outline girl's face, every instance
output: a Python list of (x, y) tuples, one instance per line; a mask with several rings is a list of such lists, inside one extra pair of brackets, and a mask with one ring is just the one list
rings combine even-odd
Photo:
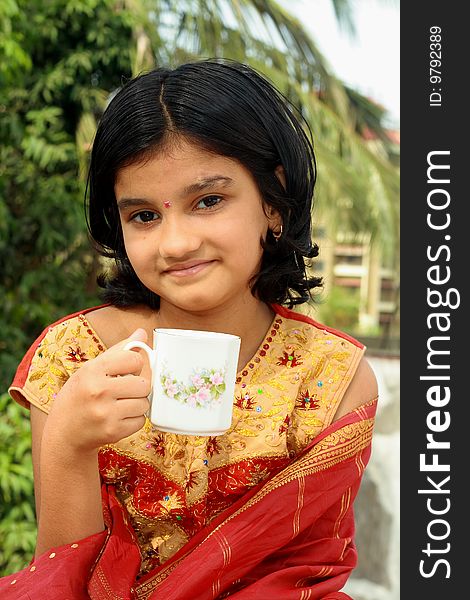
[(182, 141), (144, 163), (127, 166), (119, 171), (116, 179), (115, 190), (127, 255), (137, 275), (145, 286), (161, 297), (161, 308), (167, 303), (186, 311), (203, 312), (234, 305), (245, 298), (252, 298), (248, 281), (259, 271), (262, 254), (260, 239), (265, 238), (269, 227), (277, 231), (280, 225), (279, 216), (267, 207), (265, 214), (260, 193), (250, 172), (238, 162), (223, 156), (212, 154), (186, 141)]

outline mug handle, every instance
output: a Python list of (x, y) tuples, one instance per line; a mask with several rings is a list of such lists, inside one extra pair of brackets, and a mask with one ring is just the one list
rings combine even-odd
[[(138, 348), (143, 349), (146, 353), (149, 359), (150, 366), (153, 373), (154, 350), (145, 343), (141, 341), (130, 341), (124, 346), (124, 350), (130, 350), (134, 348)], [(149, 400), (150, 404), (149, 409), (145, 415), (149, 420), (150, 418), (152, 399), (152, 392), (149, 396)]]

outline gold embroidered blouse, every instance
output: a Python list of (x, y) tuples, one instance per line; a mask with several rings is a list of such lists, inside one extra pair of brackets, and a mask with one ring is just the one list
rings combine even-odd
[[(168, 559), (197, 532), (250, 489), (283, 468), (316, 436), (329, 425), (364, 352), (364, 348), (358, 341), (275, 304), (276, 315), (256, 354), (237, 376), (231, 428), (223, 435), (215, 437), (189, 436), (159, 432), (148, 420), (141, 430), (115, 444), (109, 444), (99, 450), (100, 475), (104, 483), (114, 485), (118, 497), (128, 512), (142, 555), (141, 575)], [(10, 390), (11, 396), (25, 407), (31, 403), (48, 414), (56, 395), (64, 383), (76, 369), (105, 350), (105, 345), (89, 324), (84, 311), (66, 318), (45, 331), (32, 347), (21, 364)]]

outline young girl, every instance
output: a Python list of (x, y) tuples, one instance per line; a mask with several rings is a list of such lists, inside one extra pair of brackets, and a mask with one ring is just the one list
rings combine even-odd
[[(312, 146), (284, 97), (250, 67), (230, 61), (210, 60), (182, 65), (174, 70), (157, 69), (128, 81), (110, 102), (99, 125), (93, 147), (89, 175), (88, 221), (92, 238), (101, 253), (115, 259), (115, 271), (100, 279), (106, 304), (69, 315), (46, 329), (31, 347), (19, 367), (9, 393), (31, 412), (32, 439), (38, 532), (35, 557), (26, 569), (1, 581), (2, 598), (93, 599), (139, 598), (192, 599), (349, 598), (340, 591), (356, 563), (352, 506), (369, 455), (377, 392), (375, 377), (363, 356), (363, 344), (289, 309), (308, 300), (319, 279), (306, 276), (305, 259), (318, 255), (311, 239), (311, 207), (316, 173)], [(219, 437), (188, 436), (159, 432), (144, 416), (149, 407), (150, 369), (144, 353), (123, 349), (130, 340), (148, 341), (156, 326), (232, 333), (242, 338), (231, 429)]]

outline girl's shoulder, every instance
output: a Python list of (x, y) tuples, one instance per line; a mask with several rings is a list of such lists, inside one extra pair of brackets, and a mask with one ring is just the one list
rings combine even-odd
[(44, 329), (27, 351), (19, 365), (9, 390), (11, 397), (27, 409), (33, 404), (45, 412), (49, 412), (55, 396), (73, 372), (86, 362), (127, 337), (139, 327), (148, 328), (151, 318), (148, 309), (142, 307), (120, 308), (107, 304), (84, 309), (63, 317)]
[(364, 344), (346, 333), (318, 322), (309, 315), (277, 306), (273, 307), (279, 317), (278, 343), (285, 345), (284, 356), (277, 364), (283, 364), (291, 368), (297, 365), (304, 369), (303, 377), (309, 391), (317, 401), (319, 407), (326, 407), (323, 417), (324, 424), (328, 425), (333, 421), (377, 399), (378, 392), (377, 381), (373, 371), (364, 355), (366, 348)]
[(306, 366), (307, 378), (325, 393), (331, 395), (331, 419), (336, 411), (337, 418), (377, 397), (377, 383), (374, 373), (364, 355), (366, 348), (364, 344), (346, 333), (318, 322), (308, 315), (276, 305), (274, 309), (282, 321), (279, 325), (282, 339), (287, 348), (284, 353), (286, 365), (302, 364)]
[(276, 304), (271, 307), (284, 321), (288, 328), (295, 330), (301, 330), (306, 336), (306, 343), (310, 342), (318, 345), (318, 341), (323, 339), (324, 342), (328, 347), (334, 340), (344, 347), (353, 347), (363, 352), (366, 346), (358, 340), (346, 333), (317, 321), (308, 314), (287, 308)]
[(95, 357), (106, 349), (106, 344), (89, 321), (89, 315), (107, 307), (99, 306), (85, 309), (65, 316), (46, 327), (36, 339), (27, 351), (19, 365), (9, 390), (11, 397), (24, 407), (29, 408), (32, 403), (45, 412), (49, 412), (53, 399), (70, 375), (85, 362)]
[(325, 383), (334, 381), (344, 390), (356, 372), (360, 364), (364, 359), (365, 345), (351, 336), (341, 331), (325, 325), (315, 320), (309, 315), (277, 305), (272, 305), (276, 313), (270, 339), (275, 347), (276, 356), (281, 356), (276, 364), (289, 367), (300, 366), (304, 378), (317, 381), (318, 387), (323, 387)]

